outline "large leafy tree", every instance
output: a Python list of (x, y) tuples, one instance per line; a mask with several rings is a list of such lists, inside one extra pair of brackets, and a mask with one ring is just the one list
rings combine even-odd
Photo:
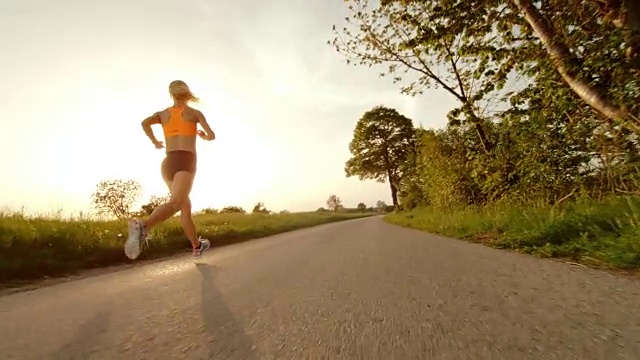
[(398, 203), (398, 191), (403, 173), (406, 169), (405, 164), (412, 157), (415, 131), (412, 120), (400, 114), (397, 110), (382, 106), (378, 106), (366, 112), (359, 120), (354, 130), (353, 138), (349, 145), (352, 156), (345, 164), (346, 177), (358, 176), (360, 180), (371, 179), (381, 182), (389, 181), (393, 205), (397, 207)]
[(489, 153), (493, 145), (487, 130), (487, 120), (496, 109), (495, 98), (505, 91), (509, 74), (516, 66), (515, 56), (522, 51), (526, 39), (496, 35), (496, 24), (508, 23), (518, 13), (505, 8), (503, 0), (430, 1), (426, 0), (383, 0), (379, 2), (367, 0), (346, 0), (351, 13), (346, 19), (346, 25), (340, 31), (334, 26), (335, 38), (330, 42), (338, 52), (344, 55), (349, 63), (371, 66), (386, 66), (385, 70), (379, 75), (392, 77), (395, 83), (403, 83), (402, 93), (413, 95), (420, 94), (426, 89), (432, 88), (444, 90), (457, 100), (459, 105), (448, 114), (450, 124), (474, 128), (477, 135), (478, 144), (468, 144), (471, 152), (483, 151)]
[(448, 115), (452, 123), (472, 123), (485, 151), (491, 150), (494, 140), (490, 139), (484, 122), (489, 115), (482, 110), (492, 104), (501, 109), (496, 92), (504, 89), (510, 75), (522, 76), (524, 68), (542, 59), (549, 59), (563, 81), (583, 101), (604, 116), (608, 120), (618, 119), (635, 132), (640, 133), (640, 120), (635, 99), (623, 99), (609, 88), (596, 83), (607, 76), (593, 66), (593, 52), (586, 52), (584, 44), (576, 44), (574, 40), (580, 33), (596, 42), (604, 38), (610, 40), (603, 48), (613, 57), (621, 57), (613, 68), (630, 76), (640, 74), (640, 1), (622, 0), (545, 0), (391, 0), (345, 0), (352, 12), (341, 32), (334, 29), (336, 36), (331, 44), (351, 62), (369, 65), (388, 65), (388, 70), (380, 75), (392, 75), (396, 82), (409, 80), (402, 92), (410, 94), (420, 93), (424, 88), (433, 86), (445, 89), (462, 104)]

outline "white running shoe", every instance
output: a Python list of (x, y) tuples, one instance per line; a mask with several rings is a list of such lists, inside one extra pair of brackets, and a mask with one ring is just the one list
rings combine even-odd
[(211, 245), (209, 240), (201, 237), (198, 238), (199, 246), (200, 247), (194, 248), (193, 249), (193, 256), (197, 257), (201, 255), (205, 251), (210, 248)]
[(144, 247), (148, 245), (148, 238), (147, 233), (142, 221), (138, 219), (130, 219), (128, 223), (128, 238), (124, 246), (124, 251), (126, 256), (130, 259), (134, 259), (138, 258), (142, 251)]

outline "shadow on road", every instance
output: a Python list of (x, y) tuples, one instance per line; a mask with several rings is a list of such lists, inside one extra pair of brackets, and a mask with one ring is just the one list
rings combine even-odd
[(221, 293), (216, 286), (215, 281), (215, 274), (213, 266), (206, 264), (195, 264), (202, 278), (202, 313), (207, 333), (213, 340), (209, 345), (209, 354), (211, 359), (258, 359), (254, 352), (254, 343), (250, 336), (246, 334), (240, 322), (229, 309)]
[(111, 312), (104, 310), (99, 312), (92, 318), (79, 327), (75, 336), (70, 342), (64, 345), (55, 353), (51, 357), (51, 359), (85, 359), (90, 358), (91, 353), (97, 348), (100, 343), (100, 339), (102, 334), (106, 333), (110, 326), (111, 322)]

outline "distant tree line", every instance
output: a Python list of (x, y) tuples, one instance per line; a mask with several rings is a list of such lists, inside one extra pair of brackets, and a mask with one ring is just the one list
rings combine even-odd
[[(94, 192), (91, 197), (92, 204), (98, 214), (119, 219), (124, 219), (134, 216), (148, 216), (154, 211), (156, 207), (164, 203), (170, 198), (170, 194), (162, 196), (152, 195), (148, 201), (137, 210), (134, 209), (134, 205), (140, 200), (142, 186), (134, 180), (112, 179), (114, 180), (103, 180), (98, 183)], [(235, 213), (247, 213), (242, 207), (236, 206), (227, 206), (220, 210), (208, 208), (199, 212), (202, 214), (211, 214), (218, 213), (222, 214)], [(253, 210), (253, 213), (269, 214), (273, 212), (266, 209), (263, 202), (258, 202)]]
[[(162, 196), (152, 195), (146, 203), (141, 206), (138, 210), (133, 209), (140, 199), (142, 186), (134, 180), (113, 179), (115, 180), (103, 180), (98, 183), (94, 192), (91, 197), (93, 206), (100, 215), (121, 219), (126, 219), (132, 216), (148, 216), (154, 211), (156, 207), (162, 204), (168, 200), (170, 196), (169, 194)], [(326, 202), (328, 209), (321, 208), (317, 211), (331, 211), (335, 212), (342, 211), (348, 212), (385, 211), (389, 211), (384, 202), (379, 201), (375, 208), (367, 208), (365, 204), (361, 203), (354, 209), (345, 209), (340, 198), (335, 195), (331, 195)], [(219, 210), (211, 208), (207, 208), (199, 211), (198, 214), (230, 214), (234, 213), (243, 214), (247, 214), (246, 210), (239, 206), (227, 206)], [(274, 212), (266, 208), (263, 202), (257, 202), (251, 212), (253, 214), (261, 214), (265, 215), (274, 214)], [(282, 210), (279, 214), (286, 214), (290, 212), (286, 210)]]

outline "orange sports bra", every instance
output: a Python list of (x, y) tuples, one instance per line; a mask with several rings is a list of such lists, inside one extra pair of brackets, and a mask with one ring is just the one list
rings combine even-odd
[(162, 125), (165, 138), (173, 136), (195, 136), (197, 133), (197, 123), (187, 121), (182, 117), (183, 107), (175, 106), (168, 108), (170, 115), (168, 123)]

